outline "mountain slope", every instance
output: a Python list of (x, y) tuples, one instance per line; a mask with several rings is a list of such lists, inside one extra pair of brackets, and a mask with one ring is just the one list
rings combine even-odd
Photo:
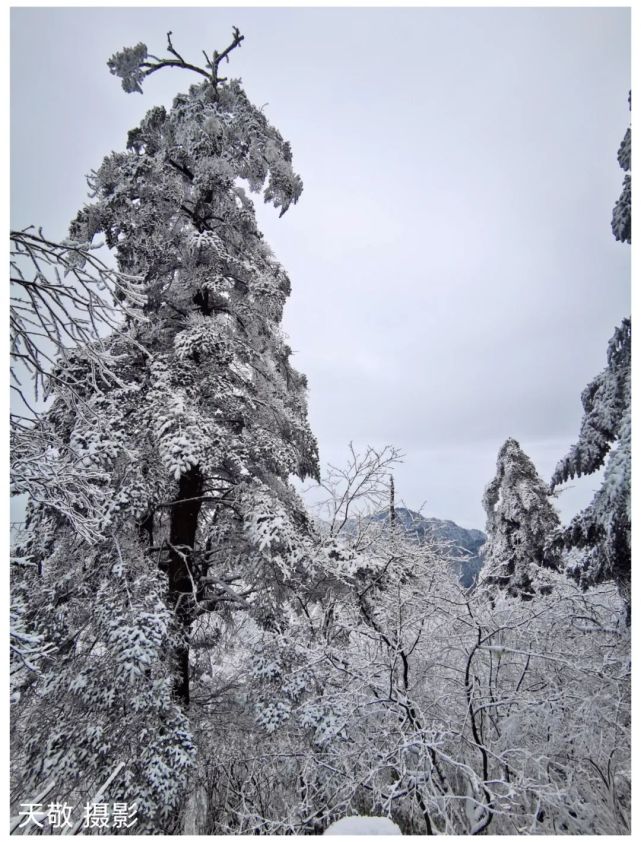
[[(448, 551), (452, 558), (462, 586), (469, 587), (475, 583), (482, 564), (481, 549), (486, 540), (486, 535), (480, 530), (463, 528), (452, 521), (425, 517), (419, 513), (403, 507), (395, 507), (396, 522), (421, 543), (431, 540), (448, 545)], [(371, 519), (385, 523), (389, 522), (389, 511), (385, 510), (373, 515)]]

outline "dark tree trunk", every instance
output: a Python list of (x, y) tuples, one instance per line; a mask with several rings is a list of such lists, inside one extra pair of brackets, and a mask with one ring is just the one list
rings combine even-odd
[(177, 674), (175, 689), (176, 695), (183, 705), (188, 706), (190, 697), (189, 654), (189, 638), (190, 628), (193, 621), (196, 595), (193, 553), (199, 514), (202, 504), (203, 477), (197, 465), (181, 476), (179, 483), (178, 494), (171, 509), (169, 560), (167, 570), (170, 594), (178, 619), (182, 626), (184, 634), (183, 643), (176, 648)]
[(395, 498), (395, 493), (394, 480), (392, 475), (390, 475), (390, 496), (389, 509), (390, 527), (393, 531), (396, 523)]

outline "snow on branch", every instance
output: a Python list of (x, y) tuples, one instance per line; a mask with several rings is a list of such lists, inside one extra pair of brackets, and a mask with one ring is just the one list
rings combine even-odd
[(10, 233), (10, 285), (11, 289), (10, 324), (10, 343), (12, 388), (16, 390), (26, 406), (30, 406), (30, 397), (23, 389), (21, 371), (32, 378), (35, 400), (48, 397), (58, 358), (76, 346), (90, 351), (93, 363), (104, 372), (106, 368), (101, 354), (100, 339), (122, 324), (123, 317), (139, 320), (144, 319), (141, 309), (147, 301), (138, 278), (111, 269), (95, 253), (100, 246), (68, 240), (57, 242), (47, 239), (41, 231), (31, 227)]
[(142, 83), (146, 77), (165, 67), (176, 67), (192, 71), (210, 80), (215, 91), (219, 82), (227, 81), (226, 77), (219, 76), (219, 66), (224, 61), (228, 62), (230, 53), (240, 45), (245, 36), (241, 35), (237, 27), (232, 28), (233, 37), (231, 43), (221, 52), (214, 50), (210, 58), (204, 49), (205, 68), (186, 61), (175, 48), (171, 40), (172, 32), (167, 32), (167, 50), (171, 57), (160, 58), (148, 53), (146, 44), (140, 43), (133, 47), (127, 47), (112, 56), (107, 63), (112, 74), (121, 78), (123, 89), (128, 93), (136, 91), (142, 94)]

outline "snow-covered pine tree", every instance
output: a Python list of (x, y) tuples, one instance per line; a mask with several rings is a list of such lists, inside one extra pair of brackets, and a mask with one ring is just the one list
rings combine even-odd
[[(631, 243), (631, 129), (629, 126), (618, 150), (617, 158), (620, 166), (625, 172), (623, 187), (621, 194), (613, 210), (611, 225), (615, 239), (622, 242)], [(629, 98), (629, 104), (631, 109), (631, 92)]]
[(285, 212), (301, 195), (302, 181), (293, 171), (290, 146), (248, 99), (239, 82), (219, 76), (219, 66), (244, 39), (235, 28), (232, 43), (200, 68), (183, 60), (168, 37), (168, 59), (150, 57), (143, 43), (114, 55), (108, 65), (127, 91), (141, 90), (142, 79), (164, 67), (184, 68), (205, 78), (175, 99), (172, 109), (152, 108), (129, 136), (126, 151), (109, 155), (89, 180), (94, 201), (82, 209), (69, 230), (73, 242), (89, 243), (100, 233), (116, 253), (120, 271), (145, 278), (144, 320), (128, 318), (107, 342), (101, 359), (112, 375), (95, 377), (82, 347), (60, 364), (74, 375), (60, 377), (53, 406), (41, 423), (43, 493), (29, 505), (27, 534), (14, 587), (23, 625), (48, 652), (22, 685), (13, 716), (15, 796), (27, 801), (44, 781), (56, 780), (56, 798), (82, 804), (116, 770), (108, 799), (138, 804), (137, 832), (177, 831), (182, 795), (195, 752), (189, 724), (191, 628), (205, 612), (249, 611), (262, 626), (274, 628), (286, 622), (280, 607), (284, 596), (304, 578), (310, 542), (309, 521), (287, 478), (317, 476), (317, 446), (306, 421), (306, 380), (289, 365), (290, 351), (279, 328), (290, 281), (261, 236), (245, 186)]
[(550, 540), (560, 526), (559, 517), (550, 500), (550, 490), (538, 475), (534, 465), (515, 440), (509, 438), (499, 450), (496, 475), (484, 492), (483, 505), (487, 515), (487, 541), (484, 547), (484, 567), (482, 578), (487, 584), (499, 586), (509, 594), (527, 599), (534, 593), (538, 570), (543, 567), (554, 569), (558, 566), (558, 554), (550, 547)]
[(616, 581), (629, 614), (630, 606), (631, 556), (631, 320), (625, 318), (609, 342), (606, 367), (586, 388), (581, 396), (584, 412), (578, 441), (556, 467), (551, 483), (554, 488), (572, 478), (594, 473), (606, 463), (603, 481), (591, 504), (573, 518), (563, 535), (563, 541), (568, 548), (577, 548), (580, 552), (574, 555), (569, 571), (584, 587), (610, 580)]
[[(568, 570), (584, 588), (610, 580), (616, 583), (625, 605), (628, 623), (630, 619), (631, 595), (631, 318), (626, 318), (616, 329), (608, 345), (606, 368), (585, 388), (581, 396), (584, 412), (578, 441), (556, 467), (550, 484), (553, 489), (570, 479), (594, 473), (606, 463), (602, 485), (587, 508), (576, 515), (562, 534), (561, 541), (569, 549), (575, 548), (578, 552), (571, 554)], [(626, 173), (623, 191), (615, 207), (612, 222), (613, 234), (618, 241), (631, 242), (631, 132), (629, 126), (618, 152), (618, 162)]]

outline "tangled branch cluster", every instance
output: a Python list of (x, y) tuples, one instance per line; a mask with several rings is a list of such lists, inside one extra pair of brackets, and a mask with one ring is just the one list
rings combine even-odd
[(101, 246), (67, 240), (61, 243), (48, 240), (41, 231), (31, 228), (10, 232), (11, 305), (10, 310), (10, 342), (12, 387), (25, 407), (31, 408), (31, 389), (25, 390), (23, 382), (25, 376), (31, 380), (36, 401), (49, 395), (51, 383), (57, 376), (55, 372), (57, 359), (76, 346), (90, 352), (94, 363), (102, 368), (100, 338), (116, 328), (125, 317), (141, 319), (140, 308), (145, 304), (146, 298), (138, 279), (109, 268), (95, 253)]

